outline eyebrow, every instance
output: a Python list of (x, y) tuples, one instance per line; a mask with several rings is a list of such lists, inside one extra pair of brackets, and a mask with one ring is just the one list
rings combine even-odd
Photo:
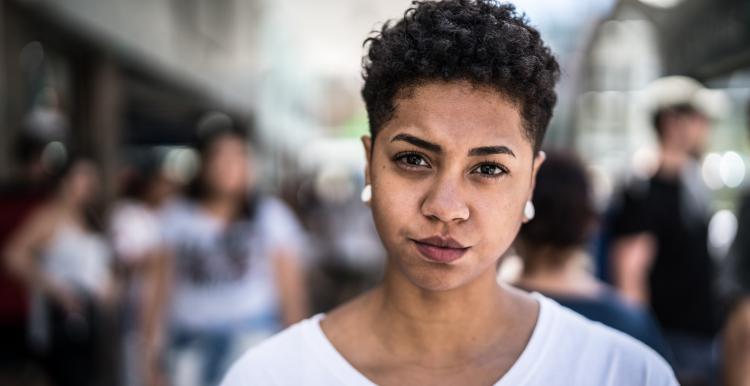
[[(408, 134), (398, 134), (391, 139), (391, 142), (399, 141), (403, 141), (424, 149), (437, 153), (442, 153), (442, 147), (438, 145)], [(473, 148), (468, 152), (468, 156), (482, 156), (500, 154), (506, 154), (516, 158), (515, 154), (509, 147), (500, 145), (502, 146), (489, 146)]]
[(489, 146), (487, 147), (482, 147), (474, 148), (469, 151), (469, 156), (482, 156), (498, 154), (506, 154), (516, 158), (516, 156), (513, 151), (509, 148), (505, 146)]
[(442, 151), (441, 146), (407, 134), (398, 134), (392, 138), (391, 142), (398, 141), (403, 141), (411, 144), (418, 147), (431, 151), (435, 153), (441, 153)]

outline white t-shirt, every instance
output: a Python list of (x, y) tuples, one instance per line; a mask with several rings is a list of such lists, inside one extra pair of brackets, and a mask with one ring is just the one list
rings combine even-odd
[(42, 267), (46, 273), (64, 283), (75, 286), (80, 290), (86, 291), (89, 295), (102, 294), (110, 283), (111, 277), (112, 252), (104, 238), (97, 233), (91, 232), (72, 225), (62, 225), (55, 232), (43, 254), (42, 261)]
[(238, 220), (227, 226), (209, 215), (195, 203), (187, 202), (175, 203), (163, 216), (166, 243), (175, 255), (175, 283), (172, 292), (171, 320), (174, 326), (199, 330), (222, 329), (247, 329), (249, 325), (274, 324), (270, 328), (277, 332), (279, 295), (273, 269), (273, 259), (278, 257), (274, 253), (282, 249), (291, 252), (290, 256), (299, 256), (303, 239), (302, 231), (291, 210), (280, 201), (272, 197), (262, 197), (258, 204), (256, 216), (253, 220)]
[(125, 200), (118, 203), (113, 211), (110, 226), (112, 244), (118, 258), (127, 263), (136, 263), (159, 248), (163, 242), (161, 231), (161, 224), (158, 210), (151, 209), (142, 203), (131, 200)]
[[(658, 354), (637, 340), (603, 325), (587, 319), (537, 293), (533, 293), (540, 304), (539, 320), (526, 347), (511, 369), (494, 386), (568, 385), (589, 386), (635, 385), (644, 386), (670, 386), (678, 384), (670, 367)], [(295, 325), (248, 351), (233, 366), (224, 379), (222, 386), (340, 385), (355, 386), (373, 386), (374, 384), (344, 359), (325, 336), (319, 324), (324, 315), (320, 314)]]

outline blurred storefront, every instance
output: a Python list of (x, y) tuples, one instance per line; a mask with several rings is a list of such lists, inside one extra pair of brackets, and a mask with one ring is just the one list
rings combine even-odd
[[(575, 128), (575, 146), (592, 164), (597, 177), (600, 196), (605, 198), (619, 182), (631, 176), (648, 174), (657, 157), (657, 148), (652, 124), (653, 100), (647, 87), (656, 79), (672, 75), (688, 76), (701, 82), (706, 88), (706, 103), (713, 112), (713, 130), (707, 156), (709, 166), (704, 162), (704, 174), (714, 174), (721, 181), (721, 174), (738, 174), (740, 167), (744, 178), (744, 167), (747, 163), (748, 136), (745, 111), (750, 90), (750, 3), (739, 0), (709, 1), (705, 0), (619, 0), (609, 15), (598, 24), (591, 35), (584, 59), (578, 71), (577, 95), (571, 126)], [(731, 178), (718, 184), (709, 185), (715, 192), (717, 209), (732, 207), (738, 188), (744, 181)], [(715, 157), (724, 157), (731, 172), (721, 172)], [(739, 153), (742, 166), (733, 161)]]
[[(207, 111), (223, 111), (242, 124), (248, 126), (253, 114), (247, 99), (233, 96), (221, 82), (210, 77), (211, 72), (219, 70), (206, 60), (236, 62), (227, 58), (228, 54), (247, 55), (244, 51), (237, 53), (230, 47), (212, 47), (227, 41), (232, 33), (225, 19), (233, 14), (229, 4), (207, 7), (201, 2), (184, 2), (178, 5), (169, 1), (129, 3), (82, 1), (68, 2), (46, 1), (1, 1), (0, 44), (3, 59), (0, 69), (1, 99), (0, 108), (0, 178), (9, 178), (18, 168), (15, 143), (21, 134), (31, 134), (49, 141), (61, 141), (74, 150), (94, 157), (102, 168), (107, 196), (114, 195), (114, 177), (118, 158), (133, 146), (176, 145), (190, 142), (195, 134), (197, 120)], [(196, 44), (206, 51), (195, 49)]]
[(576, 79), (573, 104), (569, 125), (572, 129), (570, 141), (589, 164), (600, 209), (609, 208), (614, 195), (634, 179), (645, 180), (655, 173), (659, 160), (659, 149), (653, 119), (659, 92), (655, 90), (656, 81), (671, 76), (682, 76), (694, 79), (704, 87), (697, 99), (710, 114), (712, 129), (705, 153), (699, 161), (700, 177), (707, 190), (706, 203), (711, 215), (709, 225), (709, 248), (716, 261), (724, 260), (737, 232), (739, 199), (748, 187), (747, 169), (750, 164), (750, 138), (748, 108), (750, 97), (750, 3), (739, 0), (619, 0), (607, 17), (603, 18), (592, 31), (581, 64), (575, 69)]

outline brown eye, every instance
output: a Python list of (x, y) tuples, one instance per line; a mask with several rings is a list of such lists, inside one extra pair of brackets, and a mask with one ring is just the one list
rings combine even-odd
[(484, 177), (498, 177), (503, 175), (507, 173), (507, 170), (503, 167), (499, 165), (490, 163), (485, 163), (487, 164), (482, 164), (475, 168), (473, 172), (474, 173), (480, 174)]
[(414, 153), (407, 153), (403, 154), (395, 156), (395, 161), (403, 164), (408, 167), (425, 167), (429, 168), (430, 166), (424, 157), (418, 154)]

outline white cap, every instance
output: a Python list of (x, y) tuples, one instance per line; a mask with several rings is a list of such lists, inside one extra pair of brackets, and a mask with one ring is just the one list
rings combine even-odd
[(723, 91), (707, 89), (699, 82), (691, 78), (683, 76), (667, 76), (656, 80), (647, 86), (646, 91), (647, 102), (650, 109), (654, 113), (662, 109), (683, 104), (687, 104), (695, 108), (702, 113), (711, 118), (717, 118), (727, 113), (730, 105), (730, 100)]

